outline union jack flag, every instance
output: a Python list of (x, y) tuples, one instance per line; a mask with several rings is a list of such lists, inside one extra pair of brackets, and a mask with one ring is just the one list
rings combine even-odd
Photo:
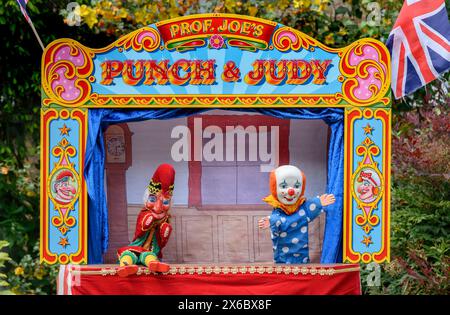
[(392, 75), (391, 86), (396, 99), (413, 92), (435, 79), (442, 73), (450, 69), (450, 25), (444, 0), (405, 0), (396, 22), (390, 34), (386, 44), (391, 53)]
[(29, 24), (30, 22), (31, 24), (31, 20), (26, 10), (26, 5), (27, 7), (28, 0), (17, 0), (17, 1), (22, 12), (22, 13)]

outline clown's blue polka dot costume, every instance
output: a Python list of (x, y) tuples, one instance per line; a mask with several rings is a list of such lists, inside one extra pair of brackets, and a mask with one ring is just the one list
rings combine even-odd
[(308, 239), (308, 223), (320, 215), (324, 210), (318, 197), (305, 201), (296, 212), (290, 215), (286, 214), (282, 209), (275, 208), (270, 217), (271, 238), (273, 243), (274, 259), (275, 263), (297, 264), (310, 262), (309, 256)]

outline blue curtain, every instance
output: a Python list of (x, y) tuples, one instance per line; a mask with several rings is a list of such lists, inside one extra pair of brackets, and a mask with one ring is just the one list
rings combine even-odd
[[(89, 109), (88, 137), (85, 162), (85, 177), (89, 196), (88, 223), (89, 230), (88, 245), (88, 263), (93, 264), (102, 263), (102, 255), (108, 247), (108, 214), (104, 186), (104, 160), (105, 156), (103, 138), (103, 131), (111, 124), (157, 119), (161, 120), (184, 117), (201, 113), (208, 109), (157, 109), (135, 110)], [(322, 263), (334, 263), (342, 261), (342, 220), (343, 198), (343, 135), (344, 129), (343, 125), (344, 117), (342, 109), (319, 108), (311, 109), (300, 108), (278, 109), (260, 109), (232, 109), (236, 111), (256, 112), (266, 115), (286, 119), (321, 119), (330, 126), (331, 132), (328, 161), (327, 193), (333, 193), (336, 197), (336, 203), (328, 207), (321, 260)]]

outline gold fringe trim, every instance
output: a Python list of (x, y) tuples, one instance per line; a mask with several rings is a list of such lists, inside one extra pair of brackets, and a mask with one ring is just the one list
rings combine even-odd
[[(175, 275), (182, 275), (187, 274), (192, 275), (231, 274), (278, 274), (309, 275), (331, 276), (337, 274), (349, 272), (360, 272), (360, 266), (347, 268), (317, 267), (295, 266), (192, 266), (186, 265), (188, 266), (172, 266), (167, 273), (154, 273), (144, 267), (140, 267), (136, 275), (162, 275), (166, 274)], [(92, 275), (113, 276), (117, 274), (117, 268), (103, 268), (100, 270), (95, 270), (85, 271), (78, 269), (71, 270), (72, 275)]]

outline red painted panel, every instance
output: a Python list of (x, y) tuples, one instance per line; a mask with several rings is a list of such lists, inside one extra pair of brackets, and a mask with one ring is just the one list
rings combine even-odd
[[(159, 275), (137, 275), (126, 278), (122, 278), (116, 275), (101, 275), (102, 267), (94, 267), (84, 266), (76, 267), (81, 274), (75, 277), (72, 272), (65, 277), (63, 285), (67, 287), (57, 291), (77, 295), (99, 295), (103, 294), (132, 295), (342, 295), (346, 294), (355, 295), (361, 294), (360, 275), (358, 264), (337, 264), (335, 265), (326, 265), (316, 268), (325, 270), (334, 269), (334, 274), (321, 274), (310, 271), (306, 274), (277, 272), (229, 273), (225, 274), (212, 272), (199, 274), (180, 273)], [(306, 266), (311, 269), (312, 265), (298, 265), (299, 269)], [(116, 267), (106, 269), (114, 273)], [(272, 267), (281, 267), (279, 264)], [(186, 268), (191, 266), (186, 264)]]

